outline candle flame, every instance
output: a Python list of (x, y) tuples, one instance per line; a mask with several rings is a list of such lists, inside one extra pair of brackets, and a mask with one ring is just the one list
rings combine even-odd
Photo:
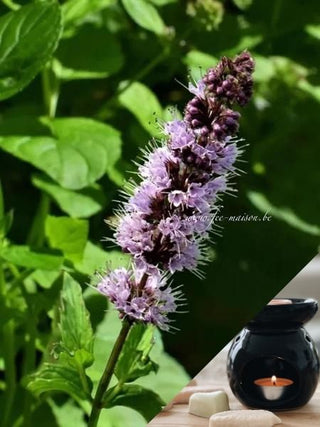
[(273, 385), (275, 386), (277, 382), (277, 378), (274, 374), (271, 379)]

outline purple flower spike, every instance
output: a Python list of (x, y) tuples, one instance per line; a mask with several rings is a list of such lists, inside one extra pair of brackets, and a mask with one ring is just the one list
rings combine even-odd
[(183, 120), (173, 120), (164, 125), (165, 142), (145, 153), (145, 161), (139, 168), (141, 183), (135, 186), (119, 214), (119, 221), (113, 237), (123, 251), (132, 255), (133, 270), (129, 272), (121, 269), (102, 278), (98, 287), (100, 291), (109, 297), (123, 317), (127, 317), (133, 321), (152, 323), (165, 330), (168, 325), (167, 314), (176, 310), (175, 294), (165, 285), (162, 272), (169, 274), (187, 269), (202, 277), (197, 267), (205, 261), (205, 243), (214, 224), (213, 218), (219, 209), (218, 202), (221, 194), (229, 189), (228, 178), (236, 174), (235, 161), (240, 153), (235, 136), (238, 131), (240, 114), (232, 109), (234, 104), (245, 105), (251, 96), (253, 87), (252, 76), (254, 64), (249, 52), (244, 52), (234, 59), (224, 57), (215, 68), (211, 68), (199, 82), (189, 85), (189, 90), (194, 96), (187, 104)]

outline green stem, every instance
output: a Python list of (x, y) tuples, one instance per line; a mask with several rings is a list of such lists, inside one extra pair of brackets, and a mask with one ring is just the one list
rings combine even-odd
[[(15, 327), (13, 319), (11, 319), (2, 327), (3, 347), (3, 352), (5, 367), (5, 378), (6, 382), (5, 399), (5, 407), (4, 412), (2, 415), (2, 422), (3, 427), (9, 426), (9, 422), (10, 418), (15, 395), (16, 383), (15, 355), (14, 336), (14, 327)], [(6, 290), (6, 286), (2, 262), (0, 259), (0, 285), (1, 307), (5, 305)]]
[(84, 389), (87, 395), (90, 396), (90, 394), (91, 396), (90, 389), (86, 375), (83, 366), (79, 364), (78, 366), (78, 370), (81, 382)]
[[(27, 333), (25, 347), (25, 358), (24, 362), (23, 371), (24, 377), (34, 371), (36, 363), (36, 332), (37, 334), (34, 315), (32, 308), (29, 305), (28, 312), (28, 316), (26, 328)], [(31, 417), (32, 397), (29, 392), (25, 392), (24, 399), (23, 417), (24, 421), (24, 427), (30, 426)]]
[(46, 110), (46, 114), (47, 114), (49, 118), (54, 118), (56, 114), (56, 111), (59, 98), (60, 90), (60, 84), (59, 80), (54, 72), (52, 68), (52, 64), (49, 62), (42, 72), (42, 79), (43, 97)]
[(123, 321), (122, 328), (116, 341), (101, 378), (93, 401), (92, 408), (88, 423), (88, 427), (96, 427), (98, 422), (99, 417), (103, 406), (103, 397), (109, 385), (118, 359), (131, 327), (130, 323), (126, 321)]
[(14, 11), (18, 10), (21, 6), (15, 3), (11, 0), (1, 0), (3, 4), (4, 4), (10, 9)]
[[(26, 322), (25, 349), (25, 356), (23, 366), (23, 376), (24, 376), (34, 371), (36, 359), (36, 347), (35, 343), (37, 330), (36, 329), (35, 318), (32, 306), (28, 300), (28, 295), (24, 287), (23, 281), (34, 271), (32, 269), (28, 269), (22, 272), (20, 272), (14, 264), (8, 263), (7, 266), (11, 272), (15, 279), (11, 283), (11, 288), (13, 289), (19, 285), (28, 308), (28, 314)], [(23, 426), (26, 427), (30, 426), (32, 399), (31, 393), (26, 392), (24, 398), (23, 421)]]
[(33, 220), (33, 221), (27, 240), (27, 244), (31, 246), (38, 247), (42, 247), (45, 237), (45, 222), (46, 218), (49, 213), (50, 209), (50, 197), (46, 193), (42, 192), (38, 208)]

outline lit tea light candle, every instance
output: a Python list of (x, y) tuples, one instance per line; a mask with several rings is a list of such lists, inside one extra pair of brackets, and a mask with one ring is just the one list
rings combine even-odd
[(279, 399), (282, 395), (286, 387), (292, 385), (293, 381), (289, 379), (285, 378), (278, 378), (274, 375), (270, 378), (263, 378), (255, 380), (254, 384), (258, 386), (262, 393), (265, 398), (269, 400), (275, 400)]

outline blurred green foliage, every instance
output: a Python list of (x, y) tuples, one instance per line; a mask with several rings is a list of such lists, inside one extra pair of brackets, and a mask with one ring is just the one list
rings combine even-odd
[[(7, 327), (1, 341), (12, 349), (18, 369), (12, 385), (16, 390), (16, 403), (20, 399), (23, 387), (14, 383), (40, 363), (41, 353), (46, 351), (55, 317), (55, 305), (61, 288), (60, 269), (67, 269), (78, 282), (84, 283), (92, 272), (107, 260), (113, 265), (118, 265), (118, 253), (101, 244), (101, 235), (111, 235), (103, 220), (112, 217), (118, 190), (136, 167), (132, 163), (151, 137), (161, 137), (157, 120), (169, 120), (172, 107), (182, 110), (190, 95), (185, 89), (188, 73), (197, 78), (222, 55), (234, 55), (248, 48), (256, 60), (254, 101), (242, 112), (241, 135), (249, 143), (238, 166), (246, 172), (237, 179), (238, 198), (224, 198), (223, 216), (251, 214), (263, 216), (268, 211), (272, 221), (245, 222), (221, 221), (223, 237), (216, 236), (210, 264), (207, 268), (204, 282), (187, 274), (175, 276), (176, 284), (184, 283), (188, 301), (188, 313), (177, 317), (178, 334), (164, 336), (165, 348), (193, 375), (273, 296), (293, 277), (318, 250), (320, 230), (319, 212), (320, 148), (317, 126), (320, 112), (320, 77), (319, 73), (320, 13), (317, 0), (183, 0), (76, 0), (60, 1), (60, 8), (54, 0), (20, 1), (3, 0), (0, 9), (0, 97), (2, 101), (0, 117), (0, 176), (6, 209), (0, 196), (0, 258), (10, 289), (1, 301), (1, 323)], [(44, 418), (49, 425), (67, 426), (71, 417), (82, 425), (80, 408), (64, 397), (58, 396), (25, 413), (32, 425), (41, 425)], [(159, 393), (164, 400), (171, 398), (165, 391), (173, 371), (178, 371), (174, 391), (188, 378), (169, 356), (160, 356)], [(103, 304), (100, 298), (88, 294), (86, 301), (94, 326), (103, 340)], [(102, 419), (103, 425), (110, 426), (117, 420), (122, 426), (133, 413), (130, 409), (118, 411), (114, 408)], [(6, 364), (13, 371), (12, 361), (6, 359), (0, 346), (0, 372)], [(25, 6), (9, 19), (7, 4), (16, 10), (18, 3)], [(131, 419), (131, 426), (141, 425), (143, 418)], [(24, 19), (18, 19), (25, 7), (29, 8)], [(32, 397), (28, 394), (24, 404), (27, 409)], [(32, 343), (25, 351), (24, 345), (29, 339)], [(0, 377), (0, 389), (5, 387)]]

